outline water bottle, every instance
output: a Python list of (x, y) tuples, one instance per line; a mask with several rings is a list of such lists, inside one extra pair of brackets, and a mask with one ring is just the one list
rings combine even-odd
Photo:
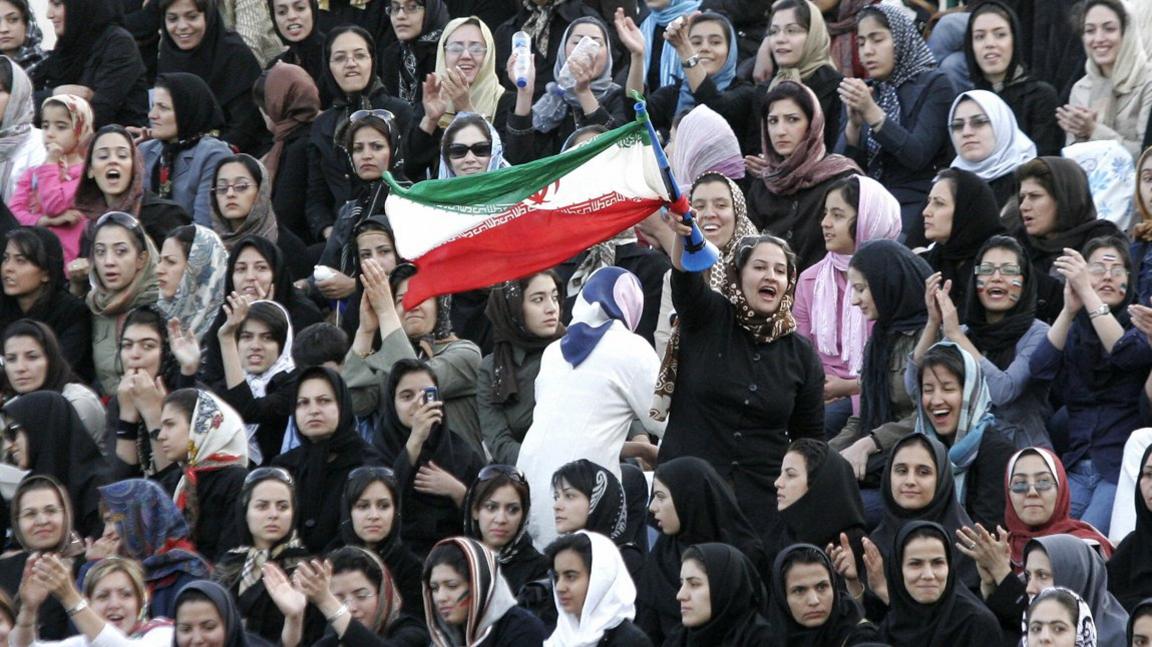
[(570, 92), (574, 87), (576, 82), (570, 70), (570, 61), (577, 60), (582, 57), (589, 62), (593, 62), (598, 54), (600, 44), (593, 38), (585, 36), (580, 41), (572, 53), (566, 60), (557, 77), (556, 82), (559, 89), (565, 92)]
[(512, 41), (512, 49), (516, 57), (513, 71), (517, 87), (522, 88), (526, 87), (528, 82), (528, 70), (531, 60), (530, 37), (525, 31), (519, 31), (513, 34)]

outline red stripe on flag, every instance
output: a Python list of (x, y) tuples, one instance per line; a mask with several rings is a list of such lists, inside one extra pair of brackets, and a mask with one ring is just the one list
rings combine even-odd
[(661, 199), (634, 199), (621, 202), (594, 213), (573, 213), (572, 208), (555, 210), (535, 209), (508, 222), (469, 236), (463, 236), (436, 247), (413, 261), (419, 271), (411, 278), (403, 303), (407, 310), (432, 297), (488, 287), (551, 268), (562, 262), (634, 225), (664, 205)]

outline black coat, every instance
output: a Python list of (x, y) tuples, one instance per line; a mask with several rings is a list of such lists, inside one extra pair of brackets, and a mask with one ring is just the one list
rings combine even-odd
[(811, 344), (797, 333), (788, 335), (767, 344), (757, 344), (737, 322), (734, 308), (723, 296), (709, 289), (701, 275), (672, 271), (672, 294), (680, 319), (679, 371), (659, 458), (661, 464), (680, 456), (696, 456), (708, 461), (733, 487), (742, 510), (761, 535), (770, 529), (776, 515), (775, 505), (765, 506), (765, 501), (775, 500), (775, 483), (788, 442), (803, 437), (823, 438), (823, 368)]
[(1008, 85), (997, 93), (1012, 110), (1020, 128), (1035, 144), (1038, 156), (1058, 156), (1065, 143), (1065, 134), (1056, 121), (1055, 113), (1058, 105), (1057, 92), (1049, 83), (1030, 76), (1022, 80)]
[(147, 124), (149, 81), (140, 51), (133, 36), (121, 26), (109, 25), (94, 43), (91, 55), (78, 78), (51, 78), (39, 79), (36, 101), (37, 109), (42, 101), (50, 95), (56, 86), (68, 84), (79, 84), (92, 89), (94, 94), (91, 103), (94, 130), (113, 123), (128, 126), (142, 126)]
[(560, 153), (564, 143), (575, 130), (592, 125), (601, 125), (611, 129), (621, 126), (628, 120), (627, 98), (623, 89), (618, 86), (612, 86), (600, 99), (600, 106), (593, 114), (585, 115), (580, 108), (571, 108), (568, 114), (556, 128), (546, 133), (535, 130), (532, 124), (532, 115), (521, 116), (511, 112), (507, 118), (506, 134), (503, 140), (505, 147), (504, 157), (512, 164), (520, 164)]
[[(698, 105), (706, 105), (719, 114), (729, 123), (740, 144), (741, 152), (746, 155), (762, 149), (757, 95), (758, 91), (756, 87), (736, 79), (724, 90), (719, 90), (710, 75), (697, 89), (694, 94)], [(653, 125), (663, 132), (668, 132), (676, 115), (682, 81), (678, 81), (649, 92), (647, 100), (647, 109)]]
[(652, 647), (652, 643), (648, 636), (636, 625), (631, 620), (625, 620), (617, 626), (604, 632), (603, 636), (598, 644), (598, 647)]
[[(296, 371), (276, 374), (267, 385), (265, 396), (260, 398), (254, 396), (247, 382), (243, 381), (233, 388), (228, 388), (223, 381), (217, 383), (213, 389), (224, 401), (231, 405), (246, 423), (258, 425), (255, 438), (263, 458), (262, 464), (266, 464), (280, 454), (284, 434), (290, 417), (294, 411)], [(290, 348), (283, 352), (291, 352)]]
[(539, 647), (548, 636), (542, 622), (528, 611), (516, 605), (508, 610), (493, 626), (492, 630), (487, 639), (480, 643), (477, 647)]
[[(553, 70), (561, 49), (564, 33), (572, 22), (583, 17), (593, 17), (603, 20), (599, 12), (588, 6), (581, 0), (556, 0), (553, 4), (551, 18), (548, 26), (549, 32), (547, 52), (538, 52), (534, 42), (531, 47), (536, 74), (534, 89), (534, 99), (540, 97), (545, 92), (547, 83), (553, 79)], [(512, 88), (512, 83), (503, 72), (504, 67), (502, 62), (506, 62), (512, 54), (511, 42), (513, 33), (521, 30), (531, 15), (530, 11), (521, 3), (517, 2), (516, 14), (492, 30), (496, 46), (497, 73), (505, 87)], [(456, 3), (447, 3), (452, 16), (467, 15), (472, 12), (458, 13)]]
[(383, 636), (376, 634), (356, 620), (352, 620), (348, 625), (342, 638), (338, 637), (330, 627), (319, 640), (313, 643), (312, 647), (426, 647), (429, 643), (429, 636), (424, 623), (418, 618), (422, 618), (421, 597), (412, 602), (404, 598), (404, 611), (388, 628)]
[(1004, 525), (1005, 497), (1004, 476), (1009, 460), (1016, 450), (1014, 444), (1010, 442), (993, 426), (989, 426), (984, 432), (977, 457), (965, 476), (966, 492), (964, 507), (973, 521), (982, 524), (984, 528), (989, 529)]
[[(672, 265), (665, 254), (633, 243), (616, 247), (615, 266), (625, 269), (636, 275), (640, 282), (644, 293), (644, 308), (635, 332), (654, 345), (654, 334), (659, 325), (659, 315), (665, 277)], [(566, 284), (588, 253), (583, 251), (580, 255), (563, 263), (555, 268), (561, 278), (562, 284)], [(564, 302), (562, 318), (565, 323), (571, 321), (572, 309), (576, 301), (577, 294), (567, 294)]]
[[(61, 641), (74, 634), (64, 608), (55, 596), (49, 596), (41, 607), (37, 616), (36, 636), (40, 640)], [(0, 559), (0, 588), (14, 601), (19, 600), (19, 588), (30, 552), (22, 551)], [(72, 573), (77, 573), (83, 560), (77, 559)]]
[(385, 10), (387, 4), (383, 2), (366, 2), (363, 9), (354, 8), (349, 0), (329, 0), (328, 9), (319, 11), (316, 17), (316, 24), (314, 28), (322, 34), (326, 34), (336, 27), (351, 24), (356, 25), (368, 31), (377, 43), (381, 42), (384, 35), (392, 32), (390, 22)]
[(314, 237), (307, 220), (307, 193), (309, 172), (308, 161), (308, 145), (311, 129), (310, 124), (296, 129), (288, 135), (284, 142), (272, 188), (272, 203), (278, 226), (283, 230), (289, 231), (305, 243), (319, 242)]
[[(355, 468), (365, 464), (367, 458), (375, 458), (361, 439), (354, 449), (332, 453), (323, 474), (322, 485), (316, 492), (298, 493), (298, 496), (323, 497), (325, 504), (331, 499), (331, 504), (316, 508), (318, 512), (312, 517), (298, 519), (296, 523), (301, 542), (312, 554), (319, 554), (337, 533), (340, 523), (339, 493), (343, 491), (349, 474)], [(306, 451), (308, 447), (303, 444), (298, 447), (278, 456), (271, 461), (272, 465), (285, 468), (299, 479), (308, 457)]]
[(797, 256), (797, 271), (802, 272), (822, 259), (826, 253), (821, 224), (823, 216), (825, 199), (828, 189), (839, 180), (855, 173), (850, 170), (806, 189), (802, 189), (790, 195), (775, 194), (761, 181), (753, 179), (747, 193), (748, 217), (758, 230), (786, 239)]
[(61, 347), (62, 354), (77, 375), (87, 380), (93, 377), (91, 330), (91, 312), (84, 301), (60, 288), (42, 305), (35, 305), (27, 312), (21, 311), (15, 299), (0, 295), (0, 330), (6, 329), (9, 324), (23, 318), (30, 318), (44, 323), (55, 333)]
[[(346, 104), (323, 111), (313, 123), (307, 144), (308, 172), (306, 218), (313, 240), (322, 240), (322, 233), (325, 228), (332, 226), (335, 221), (338, 209), (353, 197), (353, 184), (358, 181), (353, 176), (349, 159), (341, 143), (335, 141), (336, 127), (347, 119), (349, 112), (356, 110)], [(412, 120), (412, 109), (408, 104), (388, 94), (385, 87), (381, 86), (366, 99), (372, 108), (381, 108), (391, 111), (395, 116), (402, 140), (406, 140), (410, 124), (417, 123)], [(377, 2), (368, 6), (382, 4)]]
[[(440, 160), (441, 142), (444, 130), (438, 126), (432, 135), (427, 133), (418, 126), (424, 115), (423, 105), (418, 105), (412, 117), (412, 125), (404, 141), (404, 175), (414, 183), (428, 178), (437, 179)], [(506, 137), (507, 124), (515, 104), (516, 98), (515, 92), (505, 91), (498, 101), (495, 114), (491, 122), (503, 141)]]
[[(239, 530), (236, 526), (235, 506), (240, 497), (247, 471), (246, 467), (235, 465), (219, 469), (200, 472), (195, 494), (198, 502), (199, 515), (190, 538), (198, 551), (208, 562), (214, 562), (228, 550), (238, 545), (240, 540)], [(180, 470), (170, 468), (156, 475), (156, 479), (170, 495), (174, 493), (182, 475)]]
[[(806, 78), (801, 79), (802, 83), (816, 95), (825, 119), (824, 134), (825, 147), (827, 152), (834, 151), (839, 135), (843, 108), (838, 92), (839, 86), (844, 77), (837, 69), (829, 65), (825, 65), (818, 68)], [(760, 118), (761, 112), (765, 107), (762, 102), (769, 90), (770, 85), (757, 85), (756, 116)], [(763, 153), (762, 145), (757, 145), (754, 153)]]

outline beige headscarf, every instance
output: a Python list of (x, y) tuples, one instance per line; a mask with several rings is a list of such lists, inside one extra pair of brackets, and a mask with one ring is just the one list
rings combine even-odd
[[(103, 284), (97, 272), (96, 263), (92, 263), (89, 272), (90, 291), (86, 298), (87, 304), (95, 316), (118, 316), (141, 304), (156, 302), (158, 297), (158, 286), (155, 270), (159, 255), (151, 239), (144, 231), (138, 221), (134, 229), (129, 230), (131, 235), (135, 236), (137, 241), (143, 241), (146, 258), (143, 267), (138, 271), (132, 281), (126, 288), (116, 291), (110, 291)], [(106, 226), (113, 225), (123, 227), (119, 222), (113, 221)], [(93, 230), (94, 241), (97, 229)]]
[[(447, 73), (444, 48), (454, 31), (463, 26), (470, 24), (478, 27), (487, 48), (487, 53), (470, 88), (470, 94), (473, 111), (480, 114), (490, 121), (494, 118), (498, 102), (504, 91), (499, 81), (495, 67), (496, 47), (490, 28), (476, 16), (470, 16), (455, 19), (449, 22), (444, 29), (438, 45), (435, 72), (439, 78)], [(453, 111), (444, 113), (438, 123), (439, 127), (444, 128), (451, 124), (457, 113)]]
[(1142, 39), (1139, 25), (1129, 3), (1125, 2), (1124, 6), (1128, 14), (1128, 26), (1124, 33), (1121, 45), (1111, 75), (1106, 77), (1091, 56), (1087, 56), (1085, 64), (1086, 75), (1091, 79), (1091, 88), (1088, 100), (1088, 106), (1098, 111), (1101, 123), (1111, 124), (1115, 122), (1117, 97), (1139, 91), (1152, 77), (1152, 67)]
[(213, 228), (229, 251), (237, 241), (248, 236), (260, 236), (274, 243), (278, 242), (278, 225), (271, 198), (272, 180), (265, 166), (258, 160), (246, 154), (241, 154), (237, 157), (246, 158), (259, 169), (258, 194), (248, 215), (240, 225), (234, 229), (231, 223), (221, 215), (216, 197), (211, 200)]
[(810, 22), (808, 33), (798, 65), (791, 67), (783, 67), (778, 70), (774, 78), (773, 83), (785, 80), (799, 82), (803, 79), (808, 77), (822, 66), (834, 66), (830, 53), (831, 49), (831, 38), (825, 22), (819, 8), (809, 1), (805, 0), (809, 10)]

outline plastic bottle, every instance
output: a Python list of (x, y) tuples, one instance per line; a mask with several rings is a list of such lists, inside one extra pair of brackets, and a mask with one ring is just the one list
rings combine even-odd
[(591, 37), (585, 36), (580, 41), (572, 53), (566, 60), (557, 77), (556, 82), (560, 90), (567, 92), (572, 90), (576, 83), (569, 66), (572, 60), (577, 60), (582, 58), (586, 61), (595, 61), (600, 48), (600, 43)]
[(530, 37), (525, 31), (517, 31), (512, 38), (512, 50), (516, 57), (513, 71), (517, 87), (522, 88), (526, 87), (528, 82), (528, 70), (531, 60)]

